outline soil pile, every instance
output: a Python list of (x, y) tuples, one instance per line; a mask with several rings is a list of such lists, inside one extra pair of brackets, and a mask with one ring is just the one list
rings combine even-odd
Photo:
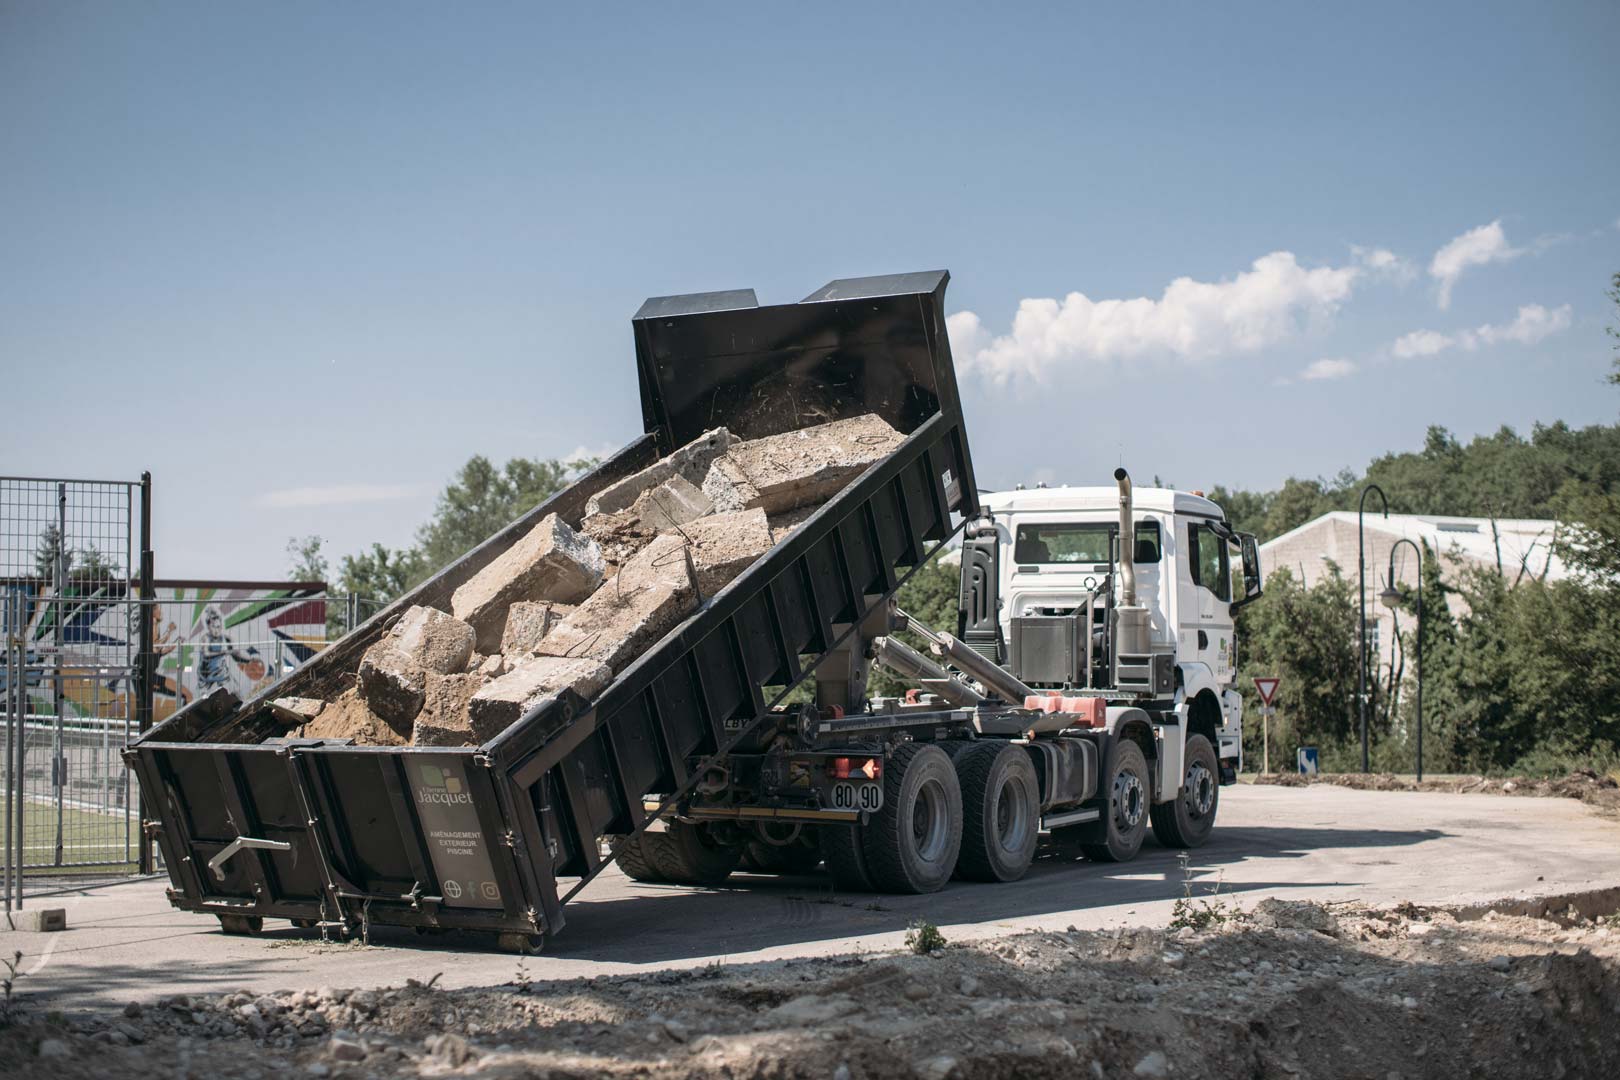
[(131, 1004), (124, 1012), (52, 1020), (31, 1016), (0, 1035), (0, 1055), (11, 1075), (58, 1078), (203, 1076), (247, 1080), (277, 1077), (768, 1077), (772, 1078), (1175, 1077), (1611, 1077), (1620, 1069), (1620, 920), (1611, 914), (1568, 924), (1489, 911), (1428, 910), (1266, 901), (1249, 917), (1195, 901), (1179, 929), (1026, 934), (918, 955), (902, 952), (672, 971), (586, 981), (530, 981), (545, 959), (513, 960), (519, 975), (503, 987), (440, 992), (427, 980), (387, 991), (320, 989), (254, 996), (244, 992)]

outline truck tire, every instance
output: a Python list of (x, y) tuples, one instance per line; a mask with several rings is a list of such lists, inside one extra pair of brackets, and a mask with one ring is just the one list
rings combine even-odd
[(621, 870), (633, 880), (645, 883), (665, 883), (667, 879), (661, 873), (651, 859), (646, 841), (652, 834), (644, 833), (640, 836), (622, 838), (614, 844), (614, 848), (616, 860)]
[(884, 772), (884, 807), (872, 814), (863, 834), (867, 869), (874, 885), (881, 891), (893, 893), (926, 893), (941, 890), (955, 869), (962, 838), (962, 794), (955, 769), (944, 751), (927, 743), (903, 743), (888, 756)]
[(1104, 838), (1101, 842), (1081, 843), (1081, 850), (1089, 860), (1104, 862), (1124, 862), (1134, 858), (1143, 843), (1148, 826), (1151, 801), (1151, 777), (1141, 748), (1129, 738), (1115, 738), (1100, 787), (1107, 800), (1096, 833)]
[(1033, 860), (1039, 836), (1040, 821), (1038, 780), (1028, 752), (1020, 745), (999, 740), (972, 744), (953, 759), (961, 788), (963, 823), (961, 846), (957, 864), (957, 876), (969, 881), (1008, 882), (1024, 877)]
[(1204, 735), (1192, 735), (1187, 739), (1185, 757), (1187, 771), (1182, 788), (1174, 801), (1152, 805), (1150, 816), (1155, 837), (1163, 846), (1171, 848), (1194, 848), (1206, 843), (1213, 829), (1219, 802), (1219, 764), (1214, 749)]
[[(822, 854), (812, 826), (790, 826), (794, 831), (786, 834), (786, 842), (772, 842), (770, 825), (764, 824), (755, 827), (755, 836), (744, 845), (742, 860), (744, 868), (756, 872), (774, 874), (801, 874), (813, 872), (822, 862)], [(780, 841), (783, 834), (778, 833), (774, 836)]]
[(741, 848), (718, 843), (708, 825), (671, 820), (663, 833), (643, 833), (643, 847), (653, 867), (670, 883), (700, 886), (715, 886), (723, 883), (737, 867), (742, 855)]
[(868, 870), (864, 848), (864, 826), (830, 824), (819, 827), (821, 854), (836, 889), (845, 892), (872, 892), (876, 890)]

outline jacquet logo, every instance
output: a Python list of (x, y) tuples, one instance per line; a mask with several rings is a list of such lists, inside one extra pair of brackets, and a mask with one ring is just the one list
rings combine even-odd
[(431, 765), (420, 765), (419, 770), (422, 784), (417, 793), (419, 800), (425, 803), (438, 803), (448, 805), (471, 804), (471, 794), (462, 790), (462, 783), (459, 777), (448, 774), (441, 768)]

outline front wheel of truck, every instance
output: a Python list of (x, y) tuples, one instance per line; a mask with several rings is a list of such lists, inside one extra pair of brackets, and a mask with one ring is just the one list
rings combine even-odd
[(1205, 735), (1192, 735), (1186, 742), (1186, 773), (1181, 791), (1173, 801), (1154, 805), (1151, 810), (1152, 827), (1156, 838), (1163, 846), (1173, 848), (1195, 848), (1205, 843), (1212, 832), (1218, 810), (1220, 771), (1214, 749)]
[(1151, 782), (1145, 755), (1134, 741), (1117, 737), (1113, 742), (1103, 783), (1106, 801), (1101, 822), (1097, 823), (1102, 842), (1081, 843), (1081, 850), (1090, 860), (1105, 862), (1125, 862), (1135, 857), (1143, 843), (1149, 822), (1151, 799)]
[(884, 807), (872, 814), (863, 835), (867, 870), (879, 891), (895, 893), (926, 893), (940, 890), (953, 874), (962, 843), (963, 808), (961, 787), (950, 757), (936, 746), (912, 742), (900, 745), (888, 756), (884, 769)]

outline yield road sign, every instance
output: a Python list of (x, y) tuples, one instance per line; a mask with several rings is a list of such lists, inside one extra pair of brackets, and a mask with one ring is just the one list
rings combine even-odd
[(1269, 707), (1271, 705), (1280, 683), (1280, 678), (1274, 677), (1256, 677), (1253, 681), (1263, 704)]

